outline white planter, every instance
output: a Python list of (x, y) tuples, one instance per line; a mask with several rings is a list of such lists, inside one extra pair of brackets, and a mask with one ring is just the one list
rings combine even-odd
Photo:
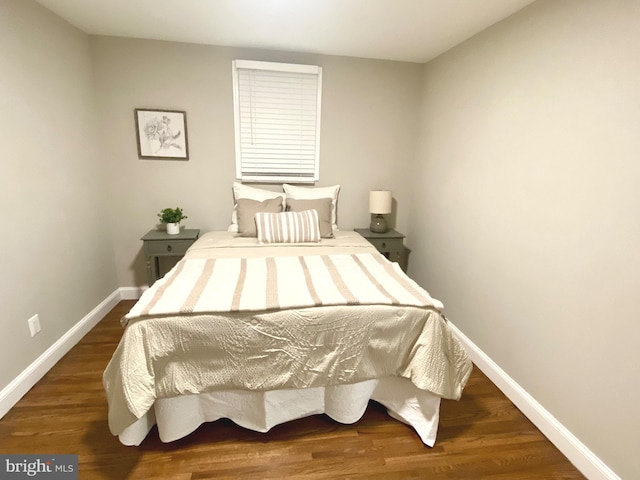
[(166, 229), (167, 233), (172, 235), (179, 234), (180, 232), (180, 224), (178, 223), (167, 223), (166, 225)]

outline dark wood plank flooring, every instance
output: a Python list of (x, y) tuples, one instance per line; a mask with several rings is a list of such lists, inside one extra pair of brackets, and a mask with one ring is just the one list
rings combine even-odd
[(362, 419), (352, 425), (342, 425), (321, 414), (278, 426), (265, 434), (248, 431), (226, 420), (204, 425), (188, 437), (168, 444), (160, 443), (155, 427), (140, 447), (125, 447), (108, 431), (106, 399), (102, 388), (101, 375), (122, 334), (118, 319), (132, 307), (132, 301), (122, 301), (31, 390), (0, 422), (0, 453), (79, 454), (79, 479), (174, 479), (178, 480), (255, 478), (306, 479), (362, 478), (371, 479), (585, 479), (571, 464), (476, 367), (460, 401), (443, 401), (438, 439), (434, 448), (425, 447), (411, 428), (389, 417), (382, 406), (372, 402)]

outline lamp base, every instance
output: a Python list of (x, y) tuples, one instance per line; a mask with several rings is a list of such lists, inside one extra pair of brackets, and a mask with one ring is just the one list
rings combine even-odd
[(388, 225), (386, 221), (382, 215), (379, 214), (374, 216), (372, 220), (369, 228), (372, 232), (377, 233), (386, 233), (388, 230)]

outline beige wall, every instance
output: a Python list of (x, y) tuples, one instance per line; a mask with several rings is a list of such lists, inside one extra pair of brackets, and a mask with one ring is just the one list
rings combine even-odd
[[(119, 284), (124, 286), (143, 285), (146, 281), (140, 238), (148, 230), (156, 226), (156, 213), (163, 207), (181, 206), (189, 217), (185, 222), (185, 226), (206, 231), (227, 229), (233, 208), (231, 188), (235, 173), (231, 63), (234, 58), (316, 64), (323, 67), (323, 80), (320, 179), (317, 186), (341, 184), (338, 225), (342, 229), (369, 225), (368, 194), (370, 189), (393, 189), (397, 207), (395, 225), (400, 229), (406, 229), (409, 212), (406, 182), (410, 173), (401, 166), (410, 163), (414, 154), (422, 67), (418, 64), (251, 50), (107, 37), (91, 37), (91, 46), (96, 72), (96, 95), (99, 117), (100, 143), (104, 161), (110, 168), (110, 188), (114, 192), (110, 207)], [(185, 110), (187, 115), (190, 161), (139, 160), (137, 156), (133, 112), (135, 107), (146, 107)]]
[[(117, 288), (110, 236), (106, 222), (104, 168), (95, 146), (94, 113), (90, 53), (88, 37), (34, 2), (19, 0), (0, 0), (0, 131), (2, 135), (0, 186), (1, 223), (0, 250), (3, 254), (0, 281), (0, 391), (42, 353)], [(27, 319), (35, 314), (41, 315), (42, 332), (34, 338), (30, 337)]]
[(640, 26), (640, 3), (636, 1), (553, 1), (539, 1), (425, 66), (419, 153), (412, 190), (412, 210), (408, 240), (413, 249), (413, 276), (444, 302), (450, 318), (466, 335), (622, 478), (640, 478), (640, 442), (637, 400), (640, 390), (640, 356), (638, 352), (640, 299)]

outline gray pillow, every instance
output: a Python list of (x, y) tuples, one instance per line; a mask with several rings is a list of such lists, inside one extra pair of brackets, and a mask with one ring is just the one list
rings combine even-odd
[(255, 216), (257, 212), (276, 213), (282, 212), (282, 197), (270, 199), (262, 201), (242, 198), (238, 199), (236, 204), (238, 225), (238, 236), (245, 237), (256, 237), (257, 233), (255, 221)]
[(334, 238), (333, 229), (331, 224), (332, 198), (306, 199), (297, 199), (287, 198), (287, 211), (295, 212), (299, 212), (307, 210), (316, 210), (318, 213), (320, 232), (322, 238)]

